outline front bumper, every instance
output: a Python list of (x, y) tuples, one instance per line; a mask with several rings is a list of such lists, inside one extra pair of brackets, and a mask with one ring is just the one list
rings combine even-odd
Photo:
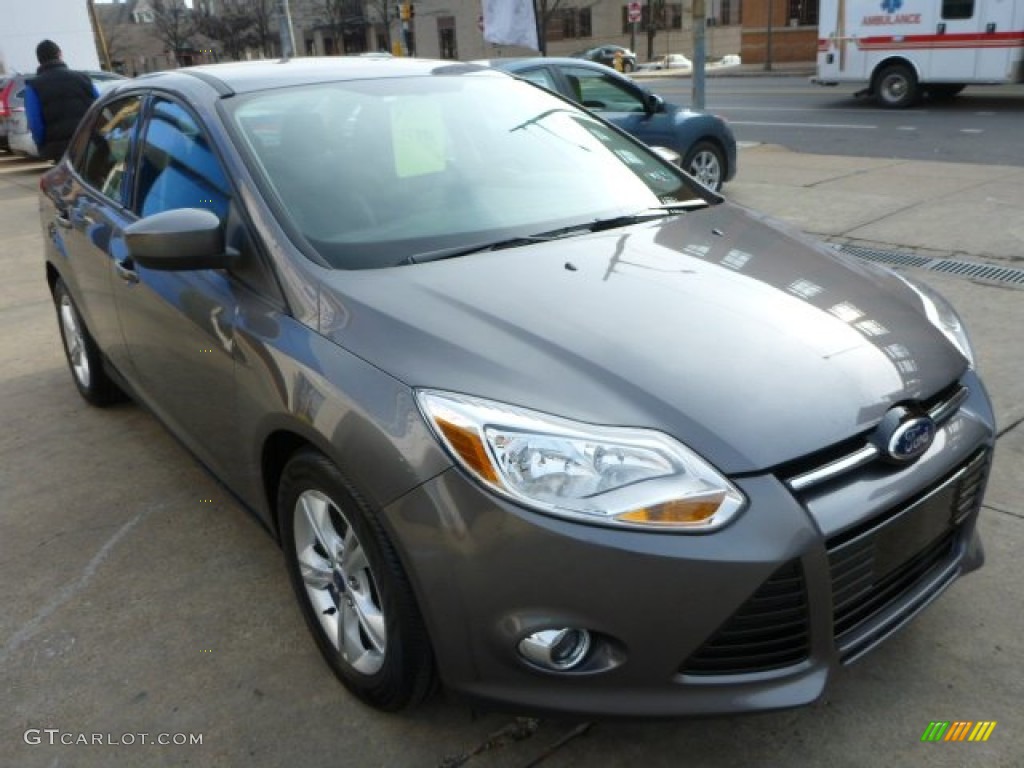
[[(975, 527), (995, 434), (991, 409), (981, 384), (969, 374), (970, 396), (923, 457), (907, 468), (872, 465), (798, 495), (772, 473), (733, 479), (752, 502), (749, 508), (725, 530), (705, 535), (649, 533), (581, 525), (527, 511), (492, 496), (453, 468), (388, 508), (385, 515), (418, 596), (445, 685), (475, 700), (536, 712), (650, 716), (726, 713), (784, 708), (810, 703), (821, 695), (833, 670), (862, 656), (911, 619), (962, 574), (979, 567), (984, 559)], [(533, 632), (565, 626), (586, 627), (596, 640), (587, 662), (571, 673), (546, 673), (526, 664), (515, 650), (520, 639)]]

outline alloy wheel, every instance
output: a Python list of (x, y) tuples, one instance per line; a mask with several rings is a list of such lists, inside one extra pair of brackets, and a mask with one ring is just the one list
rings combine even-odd
[(353, 527), (339, 507), (325, 494), (316, 490), (306, 490), (297, 499), (294, 508), (294, 546), (307, 596), (324, 632), (344, 661), (363, 675), (374, 675), (384, 666), (387, 650), (387, 636), (386, 623), (377, 582), (364, 548)]

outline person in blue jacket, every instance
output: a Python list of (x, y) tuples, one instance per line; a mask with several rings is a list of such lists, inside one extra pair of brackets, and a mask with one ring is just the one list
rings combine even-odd
[(35, 49), (39, 64), (36, 76), (27, 80), (24, 101), (29, 127), (41, 157), (57, 162), (62, 156), (79, 122), (98, 95), (96, 87), (85, 74), (72, 70), (63, 62), (61, 48), (51, 40), (42, 40)]

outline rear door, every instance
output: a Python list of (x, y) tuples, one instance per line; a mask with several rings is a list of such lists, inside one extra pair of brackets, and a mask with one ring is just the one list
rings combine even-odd
[(942, 82), (970, 82), (976, 79), (976, 70), (982, 27), (980, 6), (984, 4), (982, 0), (941, 0), (939, 18), (936, 28), (936, 41), (931, 53), (928, 81)]
[(128, 197), (128, 156), (139, 126), (143, 97), (137, 94), (111, 102), (94, 114), (89, 128), (77, 137), (70, 151), (74, 172), (66, 175), (59, 187), (54, 189), (55, 218), (46, 227), (61, 259), (57, 265), (75, 300), (89, 330), (103, 352), (123, 374), (130, 375), (130, 369), (112, 294), (112, 273), (119, 254), (123, 253), (122, 230), (135, 219), (126, 204)]

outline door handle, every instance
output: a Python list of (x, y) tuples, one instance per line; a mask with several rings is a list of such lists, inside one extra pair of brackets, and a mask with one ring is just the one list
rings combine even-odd
[(114, 265), (117, 275), (125, 282), (134, 284), (139, 282), (139, 277), (130, 259), (125, 261), (115, 261)]
[(65, 229), (71, 229), (72, 225), (70, 218), (65, 214), (63, 212), (59, 212), (55, 217), (55, 223), (59, 226)]

